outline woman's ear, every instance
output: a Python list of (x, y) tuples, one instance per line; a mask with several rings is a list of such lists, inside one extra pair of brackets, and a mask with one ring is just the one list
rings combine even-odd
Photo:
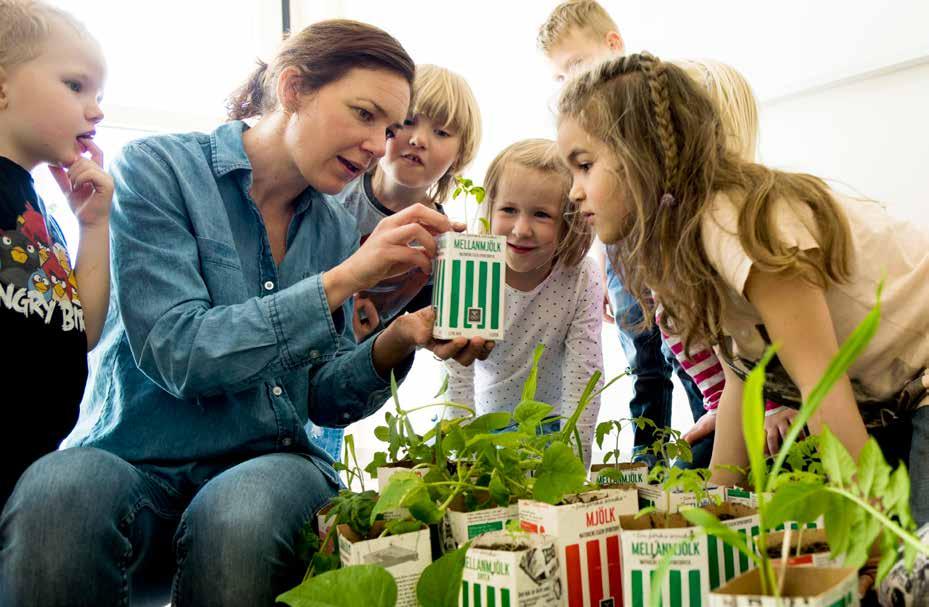
[(299, 109), (302, 94), (301, 89), (301, 74), (298, 68), (292, 66), (288, 66), (282, 70), (278, 77), (276, 92), (280, 107), (287, 113), (291, 113), (295, 112)]

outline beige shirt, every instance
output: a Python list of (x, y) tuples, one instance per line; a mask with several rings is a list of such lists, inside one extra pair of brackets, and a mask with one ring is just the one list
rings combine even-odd
[[(857, 401), (863, 412), (871, 405), (895, 401), (910, 381), (929, 385), (926, 368), (929, 363), (929, 233), (919, 227), (891, 218), (878, 203), (834, 195), (849, 219), (853, 245), (852, 275), (848, 283), (828, 285), (825, 296), (838, 341), (842, 344), (876, 303), (876, 287), (883, 278), (882, 313), (879, 329), (869, 345), (848, 370)], [(744, 288), (752, 263), (737, 237), (738, 209), (726, 194), (719, 193), (701, 222), (702, 237), (710, 262), (730, 288), (723, 318), (723, 328), (736, 359), (729, 364), (741, 375), (751, 369), (761, 357), (768, 342), (760, 316), (744, 295)], [(797, 201), (780, 200), (775, 210), (776, 227), (782, 241), (801, 250), (818, 249), (818, 233), (812, 213), (806, 205)], [(799, 394), (781, 366), (774, 364), (765, 394), (780, 403), (799, 402)], [(929, 404), (924, 395), (919, 402)]]

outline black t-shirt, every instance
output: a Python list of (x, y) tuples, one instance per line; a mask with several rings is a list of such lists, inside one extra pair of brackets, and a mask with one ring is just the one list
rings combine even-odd
[[(10, 434), (15, 433), (21, 438), (15, 442), (28, 445), (13, 450), (8, 436), (0, 449), (5, 477), (19, 474), (15, 468), (42, 454), (55, 449), (75, 424), (87, 377), (87, 345), (82, 308), (79, 300), (76, 281), (61, 231), (47, 213), (35, 190), (31, 175), (22, 166), (0, 156), (0, 334), (3, 340), (3, 355), (0, 361), (0, 418)], [(5, 497), (0, 485), (0, 504)]]

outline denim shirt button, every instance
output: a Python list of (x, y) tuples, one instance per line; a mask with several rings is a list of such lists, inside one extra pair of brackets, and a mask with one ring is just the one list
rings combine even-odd
[(351, 418), (351, 416), (349, 412), (345, 412), (344, 414), (343, 412), (343, 418), (347, 420)]
[(320, 354), (317, 350), (312, 350), (310, 353), (310, 358), (313, 359), (319, 358)]
[(274, 282), (269, 280), (264, 283), (264, 288), (269, 291), (273, 290), (275, 285), (274, 286)]
[(278, 397), (282, 395), (283, 391), (281, 387), (279, 386), (273, 386), (272, 391), (273, 395)]
[(292, 443), (292, 439), (288, 437), (285, 438), (281, 440), (282, 444), (284, 447), (290, 447)]

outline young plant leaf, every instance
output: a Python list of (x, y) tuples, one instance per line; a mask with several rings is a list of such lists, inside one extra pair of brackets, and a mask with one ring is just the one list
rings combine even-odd
[(523, 386), (522, 396), (521, 401), (531, 401), (535, 400), (535, 395), (537, 387), (538, 375), (538, 367), (540, 359), (544, 351), (544, 345), (540, 343), (536, 347), (533, 354), (530, 372)]
[(422, 573), (416, 588), (417, 598), (421, 607), (458, 607), (466, 555), (470, 542), (455, 550), (447, 553), (427, 567)]
[(379, 515), (403, 507), (407, 496), (420, 489), (425, 491), (424, 481), (416, 474), (412, 472), (401, 471), (393, 474), (390, 478), (387, 485), (382, 491), (380, 496), (370, 515), (370, 521), (372, 525)]
[(298, 586), (278, 596), (275, 600), (291, 607), (356, 607), (361, 604), (367, 607), (394, 607), (397, 600), (397, 585), (392, 575), (385, 568), (375, 565), (356, 565), (328, 572), (305, 581)]
[(760, 494), (766, 490), (765, 476), (766, 472), (764, 453), (766, 437), (764, 426), (764, 402), (763, 389), (765, 378), (765, 368), (776, 352), (776, 346), (767, 348), (762, 358), (746, 379), (744, 386), (743, 397), (742, 417), (743, 433), (756, 492)]
[(543, 460), (537, 471), (532, 495), (534, 499), (551, 504), (556, 504), (562, 500), (564, 495), (580, 491), (584, 486), (586, 479), (586, 470), (583, 463), (573, 452), (569, 446), (559, 442), (553, 442), (544, 453)]

